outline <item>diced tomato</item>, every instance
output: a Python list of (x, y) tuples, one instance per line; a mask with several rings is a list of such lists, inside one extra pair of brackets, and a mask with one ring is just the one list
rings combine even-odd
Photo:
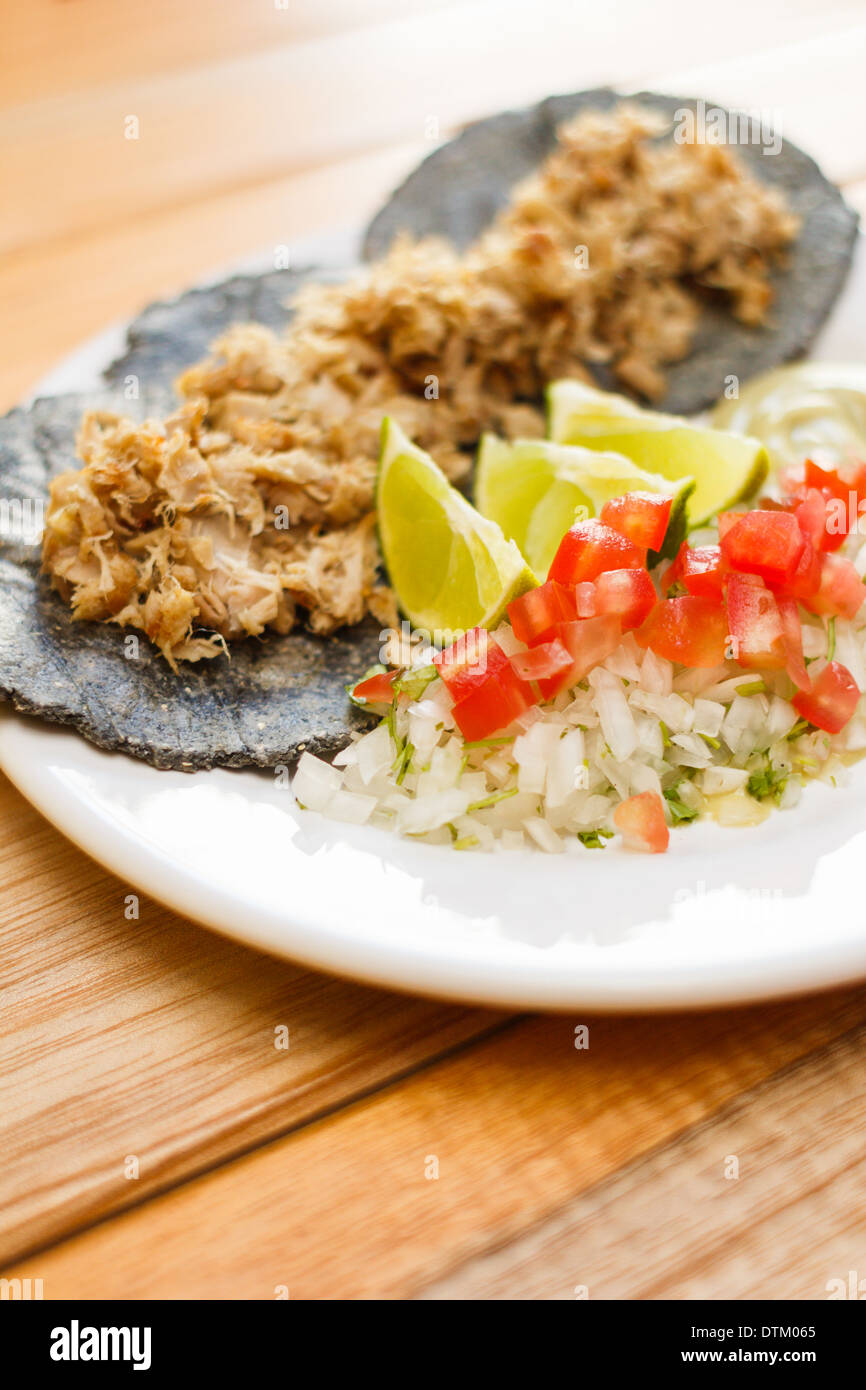
[(538, 587), (529, 591), (513, 601), (508, 607), (508, 615), (516, 637), (530, 647), (551, 640), (559, 622), (575, 620), (577, 613), (573, 592), (554, 581), (549, 580)]
[(723, 540), (727, 533), (741, 520), (745, 513), (727, 512), (718, 513), (717, 522), (720, 541)]
[(649, 647), (658, 655), (692, 668), (707, 668), (719, 665), (725, 660), (729, 624), (722, 605), (704, 597), (686, 595), (660, 601), (634, 635), (641, 647)]
[(506, 654), (487, 630), (481, 627), (477, 627), (464, 633), (453, 645), (434, 656), (433, 660), (442, 679), (455, 701), (461, 700), (504, 669), (511, 671)]
[(860, 695), (858, 688), (847, 668), (839, 662), (830, 661), (814, 682), (810, 691), (799, 691), (791, 701), (798, 714), (819, 728), (831, 734), (836, 734), (848, 723), (856, 708)]
[(764, 495), (757, 501), (756, 505), (759, 509), (766, 510), (774, 510), (790, 512), (794, 511), (794, 499), (787, 497), (784, 501), (768, 495)]
[(618, 532), (596, 519), (576, 522), (564, 536), (551, 565), (548, 578), (566, 585), (575, 585), (583, 581), (593, 580), (606, 570), (641, 567), (645, 564), (645, 553)]
[(558, 636), (572, 658), (569, 670), (538, 682), (539, 689), (544, 699), (551, 699), (560, 691), (578, 683), (590, 670), (608, 657), (617, 647), (621, 639), (621, 626), (618, 619), (610, 614), (559, 625)]
[(662, 594), (665, 594), (680, 581), (684, 552), (688, 551), (688, 543), (683, 541), (673, 561), (663, 568), (659, 574), (659, 584)]
[(397, 671), (377, 673), (358, 683), (352, 690), (352, 698), (368, 704), (383, 705), (390, 705), (394, 697), (393, 685), (397, 675)]
[(573, 662), (572, 656), (559, 637), (550, 641), (536, 645), (526, 652), (513, 654), (510, 659), (512, 668), (518, 677), (525, 681), (536, 681), (554, 678), (562, 675), (571, 669)]
[(860, 507), (866, 497), (866, 467), (861, 463), (846, 464), (835, 470), (822, 468), (810, 459), (800, 466), (783, 470), (778, 478), (789, 497), (789, 504), (818, 551), (831, 552), (839, 548), (855, 522), (859, 520)]
[(610, 614), (619, 618), (623, 631), (629, 631), (642, 623), (659, 599), (649, 573), (644, 569), (621, 569), (602, 573), (595, 582), (596, 595), (595, 604), (596, 612), (601, 615)]
[(457, 726), (468, 741), (486, 738), (507, 726), (536, 701), (530, 685), (519, 679), (506, 659), (506, 665), (474, 688), (454, 705), (453, 714)]
[(754, 582), (755, 576), (731, 574), (726, 582), (726, 598), (729, 632), (733, 645), (733, 654), (740, 664), (751, 669), (781, 669), (786, 666), (787, 655), (780, 613), (774, 596), (760, 581)]
[(791, 508), (804, 534), (809, 537), (815, 549), (820, 549), (826, 522), (826, 498), (816, 489), (812, 488), (804, 490), (801, 496), (793, 501)]
[(821, 554), (815, 547), (809, 536), (804, 535), (804, 547), (800, 558), (792, 576), (782, 585), (770, 585), (786, 596), (796, 599), (808, 606), (812, 598), (818, 591), (821, 581), (823, 559)]
[(621, 534), (643, 550), (659, 551), (663, 544), (670, 517), (672, 498), (661, 494), (635, 491), (611, 499), (603, 506), (599, 516), (600, 521)]
[(802, 627), (796, 600), (778, 596), (777, 603), (781, 622), (785, 654), (785, 665), (789, 677), (800, 690), (811, 690), (811, 679), (804, 661)]
[(815, 613), (824, 616), (841, 616), (852, 620), (856, 616), (866, 596), (866, 587), (852, 562), (835, 554), (828, 554), (821, 557), (820, 583), (816, 593), (802, 600), (805, 606)]
[(796, 518), (788, 512), (756, 509), (742, 515), (723, 535), (720, 542), (722, 554), (732, 568), (741, 572), (757, 574), (768, 583), (784, 584), (793, 574), (805, 548), (805, 539)]
[(812, 544), (816, 551), (828, 552), (837, 550), (843, 543), (848, 532), (848, 509), (837, 499), (827, 499), (816, 488), (809, 488), (793, 510), (801, 528)]
[(583, 581), (575, 586), (573, 591), (575, 602), (577, 618), (587, 618), (596, 616), (597, 595), (596, 586), (593, 581)]
[(815, 489), (822, 493), (826, 498), (835, 497), (846, 502), (848, 498), (849, 485), (835, 470), (825, 469), (810, 459), (806, 459), (803, 468), (803, 485), (806, 490)]
[(622, 836), (624, 847), (651, 853), (660, 853), (668, 850), (670, 834), (665, 818), (663, 800), (657, 792), (646, 791), (621, 802), (614, 812), (613, 819)]
[[(690, 594), (718, 600), (722, 597), (723, 582), (727, 567), (723, 559), (720, 546), (712, 545), (690, 548), (685, 541), (677, 557), (675, 581), (681, 583)], [(673, 582), (666, 576), (669, 583)]]
[[(834, 552), (840, 548), (849, 534), (849, 525), (853, 509), (840, 499), (832, 498), (826, 501), (826, 521), (819, 549), (825, 552)], [(851, 493), (854, 500), (853, 517), (855, 526), (859, 519), (856, 495)]]

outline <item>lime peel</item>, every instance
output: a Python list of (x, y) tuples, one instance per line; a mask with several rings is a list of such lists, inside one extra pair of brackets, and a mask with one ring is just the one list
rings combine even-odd
[(497, 522), (508, 537), (517, 543), (533, 570), (546, 574), (563, 534), (575, 520), (597, 515), (608, 500), (630, 491), (658, 492), (673, 497), (665, 554), (676, 548), (684, 535), (686, 503), (695, 485), (689, 477), (674, 481), (639, 467), (624, 455), (534, 438), (509, 442), (489, 434), (482, 437), (476, 469), (475, 498), (479, 511)]
[(448, 481), (429, 455), (412, 443), (393, 418), (383, 419), (377, 487), (378, 526), (381, 549), (398, 604), (415, 628), (426, 631), (437, 645), (446, 644), (461, 632), (475, 626), (494, 627), (501, 621), (510, 602), (538, 583), (516, 545), (505, 537), (497, 524), (479, 513)]
[(575, 380), (560, 380), (548, 386), (547, 396), (549, 436), (558, 442), (577, 444), (596, 450), (621, 452), (636, 463), (671, 479), (692, 476), (697, 483), (689, 507), (689, 525), (693, 528), (703, 525), (713, 516), (750, 497), (764, 481), (770, 464), (766, 448), (759, 439), (694, 423), (685, 418), (644, 409), (628, 399)]

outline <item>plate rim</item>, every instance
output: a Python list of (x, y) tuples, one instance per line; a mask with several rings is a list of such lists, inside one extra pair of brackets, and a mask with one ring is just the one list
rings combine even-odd
[[(152, 842), (109, 820), (96, 803), (77, 793), (46, 762), (31, 759), (27, 744), (34, 728), (40, 737), (79, 740), (82, 736), (19, 713), (10, 705), (0, 706), (0, 766), (24, 797), (71, 842), (118, 878), (173, 911), (228, 938), (307, 967), (375, 986), (472, 1006), (564, 1012), (637, 1013), (728, 1007), (830, 989), (866, 978), (866, 938), (840, 940), (806, 954), (794, 951), (786, 957), (773, 950), (743, 963), (672, 961), (668, 955), (659, 971), (643, 962), (626, 970), (593, 971), (578, 979), (559, 962), (545, 967), (544, 953), (508, 943), (508, 952), (447, 953), (447, 935), (439, 952), (407, 933), (405, 943), (343, 936), (325, 922), (314, 923), (275, 913), (201, 880)], [(66, 389), (70, 372), (92, 371), (96, 360), (106, 363), (132, 319), (115, 322), (68, 352), (28, 394), (27, 401)], [(226, 268), (226, 275), (268, 265), (264, 252)], [(93, 749), (103, 757), (123, 757), (125, 764), (146, 774), (153, 770), (134, 758)], [(322, 240), (318, 237), (296, 242), (297, 254), (312, 255)], [(845, 302), (856, 280), (853, 273), (838, 302)], [(862, 274), (866, 238), (859, 237)], [(358, 233), (346, 230), (336, 234), (348, 240)], [(192, 778), (212, 775), (202, 772), (182, 774)], [(222, 277), (211, 273), (200, 284)]]
[[(7, 706), (0, 708), (0, 766), (24, 797), (70, 841), (119, 879), (173, 911), (228, 938), (313, 969), (375, 986), (467, 1005), (573, 1013), (577, 1008), (599, 1013), (648, 1013), (736, 1006), (828, 990), (866, 978), (866, 938), (831, 943), (819, 956), (794, 952), (783, 958), (774, 951), (740, 962), (666, 962), (657, 974), (643, 963), (626, 971), (589, 973), (578, 981), (558, 963), (547, 964), (543, 951), (511, 949), (506, 957), (482, 950), (458, 957), (430, 951), (429, 940), (421, 948), (408, 932), (404, 945), (341, 935), (326, 924), (277, 915), (193, 876), (154, 844), (113, 823), (103, 812), (27, 753), (24, 739), (15, 739), (15, 725), (57, 740), (77, 740), (78, 734), (21, 715)], [(191, 779), (213, 775), (208, 772), (176, 774)], [(132, 767), (153, 771), (133, 758), (124, 759)], [(94, 749), (101, 757), (126, 756)]]

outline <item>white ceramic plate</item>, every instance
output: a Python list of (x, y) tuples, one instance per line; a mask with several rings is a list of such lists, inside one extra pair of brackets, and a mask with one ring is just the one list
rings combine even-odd
[[(630, 854), (613, 846), (550, 857), (529, 850), (492, 855), (463, 854), (406, 841), (373, 829), (341, 826), (295, 808), (290, 793), (267, 774), (247, 770), (184, 774), (157, 771), (131, 758), (101, 752), (76, 735), (3, 711), (0, 715), (0, 765), (29, 799), (73, 841), (135, 888), (224, 933), (283, 956), (364, 980), (446, 997), (508, 1006), (559, 1009), (647, 1009), (727, 1003), (776, 996), (866, 976), (866, 909), (862, 902), (866, 845), (866, 761), (854, 768), (847, 787), (809, 786), (799, 807), (746, 831), (701, 823), (674, 833), (668, 855), (655, 857)], [(866, 257), (862, 254), (842, 301), (815, 354), (836, 361), (862, 358), (861, 324), (866, 318)], [(54, 390), (86, 387), (119, 341), (115, 331), (71, 358), (44, 386)]]

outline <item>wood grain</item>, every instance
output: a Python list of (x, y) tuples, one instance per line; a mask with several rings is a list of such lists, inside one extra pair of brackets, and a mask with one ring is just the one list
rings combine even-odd
[(425, 1291), (425, 1298), (459, 1300), (572, 1299), (576, 1296), (605, 1299), (708, 1299), (811, 1300), (826, 1298), (835, 1278), (847, 1285), (849, 1270), (856, 1270), (866, 1292), (866, 1213), (862, 1204), (866, 1180), (866, 1028), (860, 1027), (739, 1096), (713, 1117), (585, 1194), (514, 1243), (481, 1256)]
[[(356, 59), (365, 74), (388, 61), (395, 26), (370, 24), (364, 34), (340, 32), (341, 4), (292, 8), (308, 71), (329, 73), (309, 91), (291, 85), (293, 112), (303, 114), (300, 135), (293, 116), (283, 171), (254, 173), (243, 130), (204, 129), (206, 111), (192, 122), (213, 165), (213, 181), (183, 173), (200, 167), (195, 150), (183, 156), (172, 132), (187, 122), (184, 66), (203, 0), (182, 9), (160, 0), (153, 26), (136, 25), (141, 11), (106, 0), (87, 0), (74, 6), (41, 0), (53, 22), (35, 30), (32, 3), (13, 8), (12, 40), (3, 53), (29, 52), (33, 70), (45, 59), (45, 99), (0, 105), (0, 135), (6, 187), (15, 189), (0, 225), (0, 307), (4, 337), (16, 345), (0, 365), (0, 410), (14, 404), (62, 354), (115, 319), (180, 289), (241, 256), (335, 225), (362, 224), (429, 147), (423, 124), (433, 114), (446, 134), (449, 124), (548, 90), (610, 79), (611, 73), (681, 90), (706, 90), (729, 102), (778, 110), (785, 132), (796, 136), (840, 179), (866, 175), (866, 158), (860, 141), (839, 134), (862, 129), (866, 113), (862, 85), (849, 68), (863, 47), (863, 34), (848, 28), (860, 2), (819, 9), (812, 0), (773, 0), (751, 15), (747, 27), (731, 20), (714, 34), (714, 64), (701, 70), (666, 67), (707, 52), (672, 15), (662, 50), (663, 15), (643, 9), (635, 20), (641, 41), (629, 44), (628, 59), (642, 64), (631, 74), (619, 65), (621, 15), (600, 10), (581, 37), (581, 68), (557, 73), (530, 61), (523, 34), (495, 24), (503, 45), (498, 64), (477, 61), (494, 21), (484, 3), (460, 9), (461, 50), (476, 54), (476, 74), (462, 83), (446, 70), (453, 56), (447, 43), (457, 19), (447, 6), (423, 3), (397, 25), (409, 55), (399, 89), (385, 82), (390, 135), (380, 149), (362, 148), (376, 140), (367, 101), (331, 71), (326, 54), (306, 50), (305, 40), (326, 43), (329, 26), (339, 44), (370, 44)], [(222, 3), (203, 41), (197, 75), (221, 106), (218, 55), (270, 61), (273, 13)], [(126, 83), (111, 82), (113, 52), (130, 79), (158, 82), (158, 73), (173, 73), (179, 91), (173, 96), (163, 85), (153, 97), (165, 122), (165, 139), (124, 142), (107, 122), (105, 103), (131, 95)], [(96, 42), (76, 48), (91, 55), (86, 73), (103, 77), (69, 97), (58, 74), (69, 48), (69, 32), (89, 19)], [(303, 144), (306, 125), (321, 133), (316, 103), (326, 101), (334, 137), (323, 164)], [(267, 141), (286, 139), (286, 127), (253, 74), (254, 106), (268, 126)], [(97, 105), (94, 142), (70, 101), (80, 99)], [(0, 93), (13, 90), (18, 63), (5, 72), (0, 55)], [(112, 161), (119, 159), (134, 185), (127, 198)], [(135, 25), (136, 43), (118, 44), (117, 26)], [(404, 31), (407, 24), (434, 26), (436, 43), (421, 42), (427, 31)], [(248, 23), (258, 37), (249, 46), (236, 29)], [(784, 39), (783, 49), (758, 50), (761, 33), (768, 42)], [(419, 86), (415, 66), (421, 59), (432, 76)], [(823, 82), (801, 80), (818, 68)], [(109, 140), (112, 154), (107, 163), (100, 143)], [(50, 216), (46, 216), (46, 187), (51, 189)]]
[[(219, 62), (149, 73), (59, 92), (0, 111), (4, 185), (15, 189), (0, 225), (0, 251), (105, 226), (236, 188), (240, 189), (395, 143), (421, 140), (434, 120), (441, 135), (468, 119), (560, 91), (615, 79), (626, 86), (655, 81), (665, 87), (692, 91), (695, 63), (706, 63), (707, 48), (682, 24), (679, 0), (659, 0), (653, 7), (630, 7), (627, 44), (617, 7), (593, 7), (591, 14), (563, 0), (543, 0), (529, 8), (520, 0), (485, 0), (462, 7), (405, 16), (383, 24), (267, 45), (262, 51), (230, 53)], [(811, 150), (840, 178), (866, 173), (865, 167), (848, 168), (856, 144), (836, 139), (840, 119), (863, 118), (863, 96), (858, 80), (866, 27), (854, 24), (854, 4), (838, 0), (822, 15), (809, 0), (768, 0), (749, 11), (748, 25), (729, 22), (714, 27), (711, 64), (695, 87), (722, 102), (744, 95), (802, 124)], [(749, 58), (745, 83), (742, 61), (764, 42), (780, 45), (770, 54)], [(821, 63), (822, 85), (803, 81), (803, 73)], [(827, 114), (826, 90), (834, 91), (834, 110)], [(832, 21), (835, 27), (828, 39), (818, 38)], [(139, 123), (132, 139), (129, 117)]]
[(154, 299), (168, 298), (249, 255), (288, 246), (316, 232), (364, 223), (424, 152), (423, 144), (400, 145), (274, 181), (261, 188), (235, 190), (137, 219), (107, 225), (96, 234), (68, 235), (62, 247), (38, 245), (21, 249), (0, 258), (0, 302), (6, 332), (14, 337), (18, 350), (0, 362), (0, 410), (13, 406), (60, 358), (116, 320), (129, 318)]
[[(522, 1020), (410, 1000), (332, 980), (235, 946), (142, 899), (138, 922), (123, 917), (126, 888), (73, 849), (3, 781), (0, 786), (0, 1260), (53, 1243), (16, 1267), (45, 1280), (47, 1297), (272, 1297), (280, 1284), (297, 1297), (569, 1298), (582, 1282), (594, 1297), (823, 1297), (827, 1279), (866, 1269), (862, 1210), (866, 993), (861, 990), (763, 1009), (654, 1020), (590, 1020), (590, 1051), (574, 1050), (574, 1020)], [(770, 110), (866, 212), (866, 92), (859, 73), (866, 34), (861, 0), (729, 0), (723, 13), (684, 17), (679, 0), (583, 6), (564, 0), (393, 0), (239, 3), (235, 0), (6, 0), (0, 49), (0, 158), (3, 176), (0, 407), (11, 404), (80, 339), (238, 258), (336, 225), (362, 222), (430, 145), (428, 117), (445, 133), (468, 118), (548, 94), (614, 80)], [(140, 140), (122, 141), (122, 117), (141, 116)], [(740, 1179), (724, 1180), (719, 1160), (739, 1155)], [(289, 1051), (273, 1047), (278, 1026), (289, 1027)], [(124, 1177), (124, 1159), (138, 1157), (140, 1177)], [(440, 1177), (424, 1177), (435, 1155)]]
[[(277, 1285), (288, 1285), (293, 1298), (405, 1298), (494, 1244), (507, 1243), (613, 1172), (711, 1117), (738, 1095), (864, 1022), (866, 993), (861, 990), (813, 1001), (688, 1018), (591, 1021), (588, 1050), (575, 1049), (574, 1023), (567, 1019), (528, 1020), (376, 1095), (17, 1266), (10, 1276), (43, 1278), (46, 1297), (271, 1298)], [(436, 1157), (439, 1179), (425, 1179), (425, 1167)]]
[[(138, 921), (125, 918), (127, 887), (100, 869), (51, 828), (3, 778), (0, 784), (0, 882), (3, 886), (0, 1069), (3, 1162), (0, 1166), (0, 1259), (5, 1260), (143, 1198), (349, 1100), (496, 1026), (497, 1014), (416, 1001), (328, 978), (234, 945), (141, 898)], [(139, 1177), (124, 1176), (128, 1156), (138, 1158)], [(288, 1029), (288, 1050), (276, 1047), (280, 1027)]]
[(120, 84), (138, 78), (195, 67), (208, 67), (238, 55), (260, 52), (289, 43), (375, 26), (406, 14), (419, 15), (453, 6), (456, 0), (345, 0), (316, 0), (313, 4), (291, 0), (264, 0), (260, 3), (229, 0), (149, 0), (146, 9), (134, 0), (3, 0), (4, 62), (0, 61), (0, 109), (101, 84)]

